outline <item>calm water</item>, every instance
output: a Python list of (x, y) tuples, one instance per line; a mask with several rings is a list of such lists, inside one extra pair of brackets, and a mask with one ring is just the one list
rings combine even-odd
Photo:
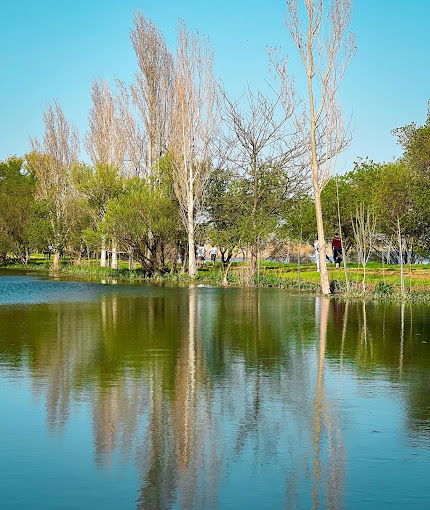
[(93, 509), (97, 508), (188, 509), (430, 509), (430, 307), (328, 302), (320, 298), (295, 296), (276, 289), (167, 288), (138, 285), (110, 285), (0, 273), (0, 504), (2, 509)]

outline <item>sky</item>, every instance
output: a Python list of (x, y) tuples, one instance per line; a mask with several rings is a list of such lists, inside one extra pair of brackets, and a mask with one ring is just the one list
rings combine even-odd
[[(82, 135), (87, 128), (91, 82), (96, 78), (132, 80), (137, 67), (129, 36), (134, 14), (138, 9), (157, 24), (164, 34), (170, 49), (174, 48), (178, 18), (209, 36), (215, 52), (215, 71), (231, 94), (239, 97), (244, 87), (264, 87), (270, 76), (266, 47), (280, 46), (284, 54), (289, 56), (290, 68), (300, 85), (303, 71), (284, 22), (286, 10), (283, 0), (0, 0), (1, 23), (0, 38), (0, 160), (12, 154), (22, 155), (30, 149), (29, 137), (43, 135), (42, 113), (48, 103), (58, 99), (70, 121), (76, 125)], [(337, 172), (342, 173), (351, 169), (358, 157), (368, 157), (376, 161), (390, 161), (401, 154), (391, 129), (413, 122), (424, 123), (430, 96), (430, 33), (428, 27), (430, 0), (354, 0), (351, 30), (356, 34), (357, 52), (347, 71), (340, 88), (340, 98), (344, 114), (352, 129), (351, 145), (338, 159)]]

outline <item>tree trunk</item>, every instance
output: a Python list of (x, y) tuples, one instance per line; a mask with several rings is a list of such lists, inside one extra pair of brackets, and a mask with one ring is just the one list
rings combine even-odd
[(112, 239), (112, 249), (111, 264), (111, 268), (114, 269), (118, 269), (118, 262), (117, 247), (117, 243), (116, 239)]
[(188, 232), (188, 258), (189, 276), (193, 278), (197, 275), (196, 261), (195, 249), (194, 226), (194, 208), (192, 198), (193, 197), (189, 196), (188, 203), (188, 226), (187, 230)]
[(309, 27), (308, 36), (308, 52), (309, 66), (307, 74), (309, 101), (310, 125), (310, 134), (312, 170), (312, 179), (314, 192), (315, 210), (317, 226), (319, 247), (320, 271), (320, 282), (322, 294), (326, 295), (330, 294), (329, 281), (326, 259), (326, 249), (322, 211), (321, 200), (321, 185), (319, 181), (319, 165), (317, 155), (316, 128), (317, 122), (313, 91), (314, 63), (312, 41), (312, 34)]
[(54, 253), (54, 255), (52, 267), (53, 270), (58, 270), (59, 268), (60, 258), (60, 254), (58, 250), (57, 249)]
[(251, 276), (254, 276), (257, 272), (258, 258), (257, 251), (257, 247), (254, 245), (251, 246), (250, 255), (250, 270)]
[(228, 258), (228, 260), (222, 266), (222, 285), (227, 286), (229, 285), (228, 278), (229, 271), (232, 265), (233, 261), (233, 255), (231, 251)]
[(183, 249), (181, 253), (181, 268), (180, 273), (183, 274), (185, 273), (187, 264), (188, 264), (188, 251), (187, 249)]
[(320, 192), (315, 190), (315, 186), (314, 184), (315, 198), (315, 208), (317, 224), (318, 235), (319, 253), (319, 262), (320, 260), (319, 268), (321, 291), (324, 295), (328, 295), (330, 293), (328, 272), (327, 268), (326, 259), (326, 247), (322, 214), (321, 201)]
[(100, 260), (100, 267), (106, 267), (106, 241), (104, 237), (102, 239), (101, 249)]
[(177, 242), (175, 245), (175, 247), (173, 252), (172, 261), (172, 266), (170, 272), (170, 274), (173, 274), (177, 272), (177, 265), (179, 254), (179, 246)]
[(398, 217), (397, 219), (398, 234), (399, 250), (399, 261), (400, 265), (401, 287), (401, 292), (402, 296), (404, 295), (405, 291), (404, 268), (403, 259), (403, 246), (401, 234), (400, 220)]
[(350, 287), (348, 274), (346, 260), (346, 246), (344, 245), (344, 241), (343, 239), (341, 222), (340, 209), (339, 193), (338, 184), (338, 179), (336, 176), (336, 188), (337, 206), (338, 224), (339, 232), (341, 243), (343, 259), (344, 272), (345, 278), (346, 289), (348, 293), (350, 291)]
[(367, 264), (363, 263), (363, 278), (362, 282), (363, 292), (367, 291), (366, 290), (365, 282), (366, 280), (366, 265)]
[(196, 258), (195, 251), (195, 247), (194, 232), (195, 231), (191, 230), (188, 233), (188, 260), (189, 276), (191, 277), (195, 277), (197, 273)]
[(133, 259), (133, 255), (130, 251), (129, 255), (128, 268), (130, 271), (133, 270), (134, 261)]
[(77, 261), (76, 260), (77, 265), (80, 265), (82, 260), (82, 253), (83, 249), (81, 244), (78, 254)]

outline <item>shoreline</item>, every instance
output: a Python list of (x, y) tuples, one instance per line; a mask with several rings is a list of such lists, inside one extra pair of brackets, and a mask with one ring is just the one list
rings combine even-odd
[[(126, 268), (113, 269), (108, 267), (102, 268), (98, 266), (85, 264), (77, 265), (68, 264), (53, 272), (48, 263), (34, 264), (7, 264), (0, 266), (0, 270), (34, 273), (41, 273), (47, 275), (57, 275), (100, 278), (115, 279), (121, 280), (126, 283), (137, 282), (152, 284), (162, 284), (175, 286), (179, 285), (188, 286), (209, 285), (214, 287), (227, 288), (276, 288), (290, 291), (295, 294), (321, 296), (318, 283), (293, 280), (266, 270), (264, 270), (250, 282), (249, 277), (245, 281), (232, 272), (228, 286), (222, 284), (222, 275), (220, 270), (210, 268), (199, 271), (196, 278), (190, 279), (186, 273), (166, 273), (161, 275), (145, 276), (142, 271), (138, 269), (130, 270)], [(394, 287), (390, 285), (380, 287), (380, 291), (375, 290), (376, 285), (369, 285), (364, 293), (360, 284), (353, 282), (354, 289), (347, 292), (342, 289), (342, 283), (336, 280), (331, 280), (334, 287), (334, 292), (328, 296), (332, 299), (383, 302), (430, 304), (430, 290), (426, 289), (410, 290), (403, 295)], [(106, 284), (115, 284), (106, 280)]]

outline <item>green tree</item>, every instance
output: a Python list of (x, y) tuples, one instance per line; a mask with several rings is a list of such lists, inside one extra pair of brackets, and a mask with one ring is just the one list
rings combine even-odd
[(32, 232), (32, 226), (36, 220), (35, 195), (35, 180), (33, 175), (25, 169), (23, 158), (12, 157), (0, 163), (0, 261), (5, 259), (7, 252), (10, 252), (22, 262), (27, 263), (30, 254), (33, 230)]
[[(93, 220), (93, 228), (99, 239), (99, 245), (101, 249), (100, 266), (106, 266), (106, 235), (104, 225), (104, 221), (107, 210), (108, 203), (119, 196), (124, 191), (124, 179), (121, 177), (117, 168), (110, 165), (99, 163), (94, 168), (87, 165), (76, 165), (73, 170), (73, 180), (76, 187), (81, 194), (86, 197)], [(87, 230), (85, 237), (88, 238), (89, 234)], [(93, 243), (94, 244), (95, 237), (91, 236)]]
[(128, 181), (125, 193), (107, 203), (106, 215), (105, 219), (107, 232), (116, 237), (119, 241), (141, 264), (146, 273), (150, 275), (167, 271), (166, 260), (166, 253), (168, 249), (175, 259), (175, 250), (177, 237), (182, 231), (180, 225), (177, 205), (172, 196), (171, 188), (166, 185), (151, 186), (136, 177)]

